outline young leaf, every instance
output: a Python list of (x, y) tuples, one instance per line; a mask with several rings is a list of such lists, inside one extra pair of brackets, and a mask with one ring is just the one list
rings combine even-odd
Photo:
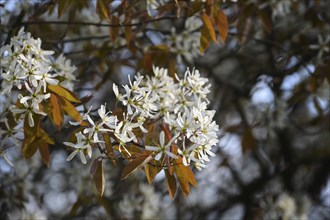
[(60, 128), (63, 122), (64, 116), (62, 107), (57, 98), (56, 95), (55, 95), (51, 93), (50, 100), (51, 103), (53, 108), (52, 113), (51, 111), (50, 117), (54, 124), (59, 128)]
[(103, 196), (104, 191), (105, 187), (105, 180), (103, 168), (102, 158), (98, 158), (94, 160), (90, 170), (90, 174), (93, 176), (94, 184), (100, 196)]
[(71, 117), (76, 121), (78, 122), (81, 121), (81, 117), (80, 114), (74, 106), (67, 100), (65, 98), (59, 97), (61, 103), (64, 111), (65, 111), (65, 113)]
[[(120, 27), (110, 27), (110, 37), (113, 42), (115, 42), (115, 40), (116, 40), (120, 29), (118, 28)], [(112, 16), (111, 20), (111, 24), (114, 25), (119, 25), (119, 18), (116, 16)]]
[(48, 89), (54, 93), (66, 99), (71, 102), (80, 103), (80, 100), (70, 91), (58, 85), (48, 85)]
[(147, 179), (149, 184), (153, 183), (152, 182), (156, 176), (162, 169), (161, 167), (157, 167), (150, 164), (146, 164), (145, 170)]
[(209, 16), (205, 14), (202, 14), (201, 16), (203, 23), (203, 27), (205, 27), (208, 32), (208, 33), (210, 37), (215, 43), (217, 42), (216, 35), (214, 28), (212, 24), (212, 22)]
[(58, 3), (58, 18), (62, 17), (61, 16), (71, 3), (73, 1), (69, 0), (59, 0)]
[(29, 159), (30, 158), (34, 155), (38, 148), (38, 145), (36, 139), (33, 139), (31, 142), (31, 139), (28, 139), (26, 137), (22, 143), (22, 154), (25, 159)]
[(150, 155), (141, 155), (141, 156), (133, 160), (129, 163), (126, 166), (123, 170), (121, 176), (121, 180), (122, 180), (126, 179), (129, 175), (147, 163), (151, 160), (152, 160), (152, 156)]
[(164, 170), (166, 178), (166, 182), (168, 191), (171, 198), (174, 199), (174, 197), (176, 193), (177, 188), (175, 176), (170, 174), (167, 170)]
[(178, 172), (187, 180), (188, 180), (189, 183), (195, 187), (197, 187), (197, 184), (194, 174), (190, 168), (191, 167), (185, 166), (183, 165), (182, 162), (179, 164), (175, 165), (176, 169), (176, 173), (178, 174)]
[(38, 140), (42, 141), (42, 142), (54, 145), (54, 141), (43, 129), (39, 128), (38, 133)]
[(39, 151), (42, 159), (46, 166), (49, 167), (50, 161), (50, 155), (48, 145), (47, 143), (40, 141), (39, 142)]
[(222, 10), (218, 10), (218, 13), (216, 18), (215, 21), (218, 28), (219, 33), (223, 43), (224, 43), (227, 37), (228, 31), (228, 22), (227, 17)]
[(189, 182), (182, 174), (182, 172), (180, 172), (180, 168), (179, 170), (175, 165), (174, 169), (175, 167), (175, 172), (179, 182), (180, 187), (185, 196), (187, 196), (189, 194), (190, 190)]
[(242, 141), (242, 151), (244, 154), (247, 150), (251, 150), (255, 147), (256, 141), (252, 133), (251, 128), (250, 130), (249, 128), (245, 130)]
[(97, 12), (100, 18), (102, 19), (107, 18), (105, 19), (110, 19), (110, 8), (109, 8), (107, 0), (97, 0), (96, 5)]
[(211, 42), (211, 41), (208, 30), (207, 29), (204, 25), (201, 30), (200, 41), (200, 52), (202, 53), (206, 52), (205, 51), (209, 46)]

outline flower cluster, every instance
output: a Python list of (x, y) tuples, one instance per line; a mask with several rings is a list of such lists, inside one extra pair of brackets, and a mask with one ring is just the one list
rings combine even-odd
[[(34, 126), (33, 114), (46, 115), (41, 108), (40, 103), (50, 98), (50, 94), (47, 91), (47, 85), (60, 85), (65, 88), (72, 89), (75, 78), (73, 73), (77, 67), (71, 66), (71, 61), (66, 59), (62, 54), (55, 59), (53, 57), (54, 51), (50, 51), (41, 49), (41, 40), (32, 38), (30, 33), (25, 33), (23, 27), (18, 33), (18, 35), (11, 38), (10, 44), (2, 46), (0, 50), (1, 64), (1, 71), (0, 71), (2, 82), (1, 87), (2, 95), (7, 95), (13, 91), (20, 91), (18, 96), (11, 100), (14, 104), (16, 102), (15, 98), (18, 98), (20, 104), (10, 110), (15, 114), (19, 114), (26, 113), (30, 127)], [(9, 96), (7, 102), (11, 101)]]
[[(80, 156), (83, 163), (86, 163), (84, 151), (91, 157), (91, 146), (96, 144), (102, 149), (106, 150), (104, 134), (109, 134), (118, 147), (118, 152), (125, 156), (131, 156), (130, 145), (131, 144), (141, 147), (150, 152), (155, 161), (162, 163), (167, 159), (175, 159), (182, 158), (182, 163), (186, 166), (193, 162), (197, 168), (201, 168), (205, 166), (205, 162), (209, 160), (209, 156), (215, 156), (211, 151), (212, 146), (218, 143), (217, 134), (219, 130), (218, 126), (213, 119), (215, 112), (207, 109), (209, 88), (208, 80), (200, 75), (199, 71), (195, 69), (186, 71), (182, 80), (176, 74), (176, 81), (168, 75), (167, 69), (155, 67), (153, 68), (154, 76), (145, 77), (139, 74), (136, 75), (133, 82), (129, 79), (129, 85), (123, 85), (124, 93), (120, 93), (119, 88), (114, 84), (113, 89), (117, 99), (122, 105), (124, 109), (122, 114), (113, 114), (109, 111), (107, 112), (104, 104), (98, 111), (98, 120), (94, 121), (88, 112), (83, 117), (89, 125), (82, 131), (76, 134), (77, 142), (76, 144), (65, 142), (65, 144), (76, 149), (67, 159), (72, 160), (72, 155), (82, 152)], [(159, 132), (152, 132), (157, 129)]]
[(170, 46), (170, 51), (173, 53), (177, 54), (177, 62), (181, 64), (183, 58), (189, 62), (192, 62), (194, 58), (198, 57), (200, 54), (200, 31), (198, 31), (201, 27), (202, 26), (202, 22), (200, 18), (196, 16), (193, 16), (186, 19), (185, 23), (185, 27), (183, 31), (179, 32), (178, 33), (174, 27), (171, 30), (171, 35), (165, 37), (166, 44)]

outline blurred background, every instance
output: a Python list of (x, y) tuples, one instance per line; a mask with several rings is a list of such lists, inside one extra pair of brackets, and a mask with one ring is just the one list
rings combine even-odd
[[(0, 156), (0, 219), (222, 219), (226, 220), (251, 219), (308, 219), (315, 220), (330, 219), (330, 51), (330, 1), (324, 0), (222, 0), (218, 1), (160, 0), (102, 0), (108, 11), (104, 14), (99, 6), (100, 1), (84, 0), (0, 0), (1, 30), (0, 46), (6, 45), (22, 26), (35, 37), (42, 39), (42, 49), (55, 50), (55, 57), (63, 53), (77, 68), (75, 74), (77, 81), (73, 91), (85, 102), (80, 108), (82, 112), (92, 106), (96, 109), (106, 101), (108, 109), (114, 109), (115, 97), (112, 91), (112, 83), (119, 85), (128, 83), (127, 76), (132, 76), (138, 72), (144, 75), (150, 74), (152, 64), (168, 68), (172, 77), (176, 73), (181, 77), (187, 67), (196, 68), (212, 83), (209, 108), (216, 110), (215, 119), (221, 128), (219, 144), (211, 150), (216, 154), (202, 171), (194, 170), (198, 185), (187, 197), (178, 192), (173, 202), (168, 194), (163, 173), (158, 174), (153, 184), (149, 185), (143, 172), (138, 171), (124, 181), (119, 180), (124, 163), (120, 161), (116, 167), (109, 160), (104, 167), (106, 180), (105, 194), (102, 198), (98, 196), (89, 172), (91, 164), (83, 165), (78, 160), (66, 161), (68, 153), (62, 142), (67, 140), (72, 128), (67, 122), (60, 132), (50, 126), (46, 129), (55, 139), (55, 145), (51, 147), (51, 162), (49, 168), (44, 165), (38, 153), (28, 160), (22, 158), (19, 146), (14, 146), (10, 139), (6, 144), (1, 138), (1, 153), (6, 148), (6, 155), (15, 166), (11, 166)], [(218, 43), (212, 43), (203, 53), (200, 42), (202, 23), (200, 13), (211, 5), (220, 9), (228, 20), (228, 32), (224, 43), (218, 36)], [(1, 112), (5, 110), (6, 98), (1, 96)]]

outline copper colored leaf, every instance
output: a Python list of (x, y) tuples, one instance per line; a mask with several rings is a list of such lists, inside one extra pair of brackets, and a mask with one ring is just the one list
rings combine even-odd
[(42, 141), (42, 142), (54, 145), (54, 141), (43, 129), (39, 128), (38, 133), (38, 140)]
[(29, 159), (30, 158), (34, 155), (38, 148), (38, 145), (36, 140), (35, 138), (32, 142), (31, 139), (26, 139), (26, 137), (22, 143), (22, 154), (25, 159)]
[(51, 102), (53, 108), (51, 113), (50, 116), (54, 124), (59, 128), (60, 128), (63, 122), (63, 118), (64, 116), (62, 106), (55, 94), (51, 94), (50, 98), (50, 102)]
[(188, 180), (189, 183), (195, 187), (197, 187), (197, 183), (193, 172), (192, 171), (189, 166), (186, 166), (181, 163), (176, 165), (176, 170), (177, 174), (179, 171), (181, 176), (182, 175), (186, 180)]
[(152, 156), (150, 155), (141, 155), (127, 164), (123, 170), (121, 176), (121, 180), (125, 179), (132, 173), (142, 166), (147, 163), (151, 160), (152, 160)]
[(247, 150), (251, 150), (255, 147), (256, 141), (252, 133), (251, 129), (246, 129), (244, 135), (243, 134), (242, 145), (242, 150), (244, 154)]
[(191, 2), (188, 8), (187, 9), (187, 17), (189, 17), (193, 15), (202, 10), (203, 6), (204, 3), (200, 1), (194, 1), (196, 2)]
[(186, 196), (190, 193), (190, 189), (189, 182), (179, 170), (175, 166), (175, 172), (179, 182), (180, 187), (185, 196)]
[(176, 193), (177, 188), (175, 176), (170, 174), (167, 170), (164, 170), (166, 178), (166, 183), (169, 194), (172, 199), (174, 199), (174, 197)]
[(158, 173), (162, 170), (161, 167), (157, 167), (150, 164), (146, 164), (145, 170), (147, 179), (150, 185)]
[(71, 4), (71, 0), (59, 0), (58, 3), (58, 18), (62, 17), (61, 16), (64, 12), (69, 6)]
[(97, 12), (100, 18), (102, 19), (106, 18), (107, 19), (111, 18), (109, 17), (110, 15), (110, 9), (108, 3), (108, 1), (106, 0), (97, 0), (96, 5)]
[(81, 121), (81, 117), (79, 112), (78, 111), (69, 101), (64, 98), (60, 97), (60, 101), (62, 105), (63, 109), (67, 115), (68, 115), (74, 119), (75, 121), (79, 122)]
[(103, 168), (102, 158), (98, 158), (94, 160), (90, 170), (90, 174), (92, 175), (94, 182), (94, 184), (100, 196), (103, 196), (104, 191), (105, 187), (105, 180)]
[(41, 157), (46, 166), (49, 167), (50, 161), (50, 155), (48, 147), (48, 144), (44, 142), (39, 141), (39, 146), (38, 146)]
[(34, 137), (35, 139), (38, 133), (40, 117), (41, 116), (33, 114), (32, 116), (34, 121), (34, 126), (32, 127), (30, 127), (28, 120), (28, 116), (26, 113), (24, 121), (24, 138), (26, 139), (30, 139), (32, 143)]
[(209, 35), (211, 39), (215, 42), (217, 42), (216, 35), (212, 22), (209, 16), (205, 14), (202, 14), (201, 16), (203, 23), (203, 27), (205, 27), (208, 32)]
[(227, 37), (228, 31), (228, 22), (227, 17), (222, 10), (218, 10), (218, 14), (216, 19), (215, 20), (216, 24), (218, 28), (219, 33), (222, 40), (222, 42), (226, 42), (225, 41)]
[[(120, 29), (118, 28), (120, 27), (110, 27), (110, 37), (113, 42), (115, 42), (115, 40), (116, 40)], [(119, 25), (119, 18), (116, 16), (112, 16), (111, 20), (111, 24), (114, 25)]]
[(211, 42), (211, 41), (208, 30), (207, 29), (204, 25), (201, 30), (200, 43), (200, 52), (202, 53), (206, 52), (205, 51), (209, 46)]
[(262, 21), (264, 26), (268, 32), (271, 32), (272, 28), (272, 26), (271, 13), (267, 12), (267, 10), (260, 10), (259, 9), (258, 14), (260, 17)]
[(70, 91), (58, 85), (48, 85), (48, 89), (52, 92), (66, 99), (71, 102), (80, 103), (80, 100)]

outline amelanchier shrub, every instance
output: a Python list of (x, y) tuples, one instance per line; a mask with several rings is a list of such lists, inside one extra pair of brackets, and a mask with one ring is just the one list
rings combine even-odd
[(215, 111), (207, 110), (209, 88), (208, 79), (202, 77), (197, 69), (187, 69), (182, 80), (176, 75), (172, 79), (165, 68), (153, 67), (153, 76), (145, 77), (138, 73), (133, 79), (129, 78), (129, 84), (120, 88), (114, 84), (113, 90), (121, 108), (113, 112), (107, 110), (106, 104), (100, 106), (96, 114), (92, 114), (90, 110), (81, 115), (76, 108), (80, 101), (71, 90), (76, 80), (73, 74), (76, 68), (62, 55), (56, 58), (52, 56), (54, 52), (41, 49), (41, 40), (32, 38), (30, 33), (25, 33), (22, 28), (17, 36), (13, 37), (9, 45), (4, 45), (1, 49), (1, 60), (2, 94), (7, 94), (6, 101), (9, 105), (3, 117), (7, 132), (3, 135), (6, 141), (11, 141), (15, 144), (19, 144), (18, 133), (23, 132), (25, 138), (21, 141), (23, 157), (30, 158), (38, 149), (44, 162), (48, 165), (50, 160), (48, 145), (54, 143), (53, 139), (43, 128), (44, 118), (48, 118), (59, 130), (64, 122), (64, 116), (67, 115), (76, 121), (69, 123), (76, 127), (69, 141), (63, 143), (72, 148), (72, 152), (68, 155), (67, 161), (71, 160), (78, 154), (82, 164), (87, 164), (87, 158), (92, 158), (93, 153), (97, 155), (91, 167), (91, 172), (98, 192), (102, 195), (104, 191), (104, 185), (103, 160), (110, 159), (115, 163), (118, 159), (128, 160), (120, 178), (124, 179), (139, 168), (143, 169), (150, 184), (160, 171), (164, 170), (169, 193), (172, 198), (175, 196), (177, 179), (182, 191), (185, 195), (189, 194), (191, 184), (196, 187), (197, 183), (190, 166), (194, 166), (200, 170), (205, 167), (210, 155), (214, 156), (211, 150), (213, 145), (217, 145), (219, 128), (213, 119)]

